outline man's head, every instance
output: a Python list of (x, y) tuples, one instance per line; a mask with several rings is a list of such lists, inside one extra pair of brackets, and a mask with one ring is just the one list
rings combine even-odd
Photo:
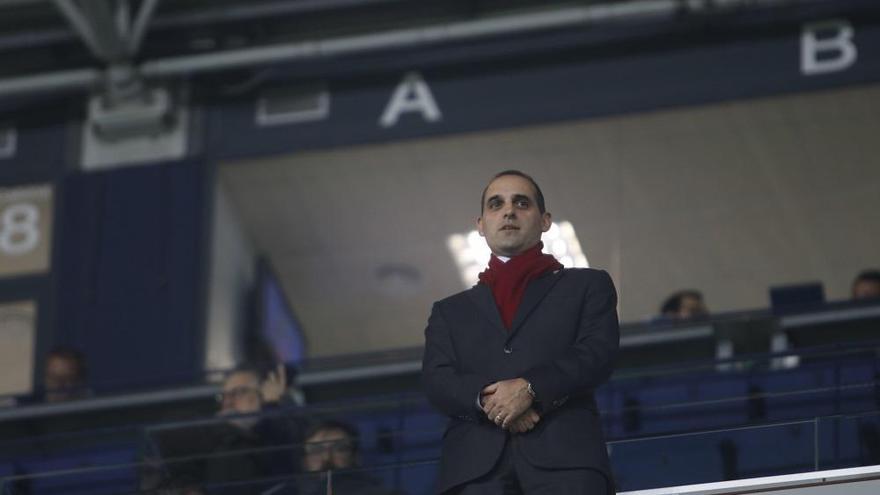
[(853, 281), (851, 289), (852, 299), (859, 300), (876, 299), (880, 299), (880, 270), (863, 270)]
[(520, 254), (537, 244), (541, 238), (541, 234), (551, 227), (552, 222), (550, 213), (546, 211), (543, 194), (537, 184), (530, 176), (515, 170), (508, 170), (495, 175), (484, 190), (481, 199), (481, 214), (477, 221), (477, 231), (484, 237), (493, 254), (500, 256), (514, 256)]
[(308, 429), (305, 436), (303, 467), (305, 471), (310, 472), (351, 468), (357, 466), (358, 442), (358, 432), (352, 425), (338, 421), (326, 421), (315, 425)]
[[(230, 373), (223, 382), (222, 392), (217, 396), (220, 407), (219, 416), (256, 413), (262, 410), (261, 374), (256, 369), (248, 368), (240, 368)], [(243, 428), (248, 428), (257, 422), (257, 418), (236, 418), (230, 422)]]
[(702, 294), (696, 290), (683, 290), (673, 294), (667, 298), (661, 308), (661, 314), (668, 318), (676, 320), (686, 320), (708, 316), (708, 310), (704, 302)]
[(85, 358), (79, 351), (64, 347), (57, 347), (49, 352), (45, 361), (44, 378), (45, 401), (50, 402), (62, 402), (82, 397), (85, 392), (86, 369)]

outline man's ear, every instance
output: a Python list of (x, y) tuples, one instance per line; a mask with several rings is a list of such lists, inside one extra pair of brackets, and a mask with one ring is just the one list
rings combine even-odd
[(480, 235), (480, 236), (485, 237), (484, 232), (482, 218), (482, 216), (478, 216), (480, 217), (477, 217), (476, 222), (475, 222), (477, 230)]
[(550, 213), (549, 212), (545, 212), (542, 216), (542, 232), (546, 232), (551, 228), (552, 224), (552, 217)]

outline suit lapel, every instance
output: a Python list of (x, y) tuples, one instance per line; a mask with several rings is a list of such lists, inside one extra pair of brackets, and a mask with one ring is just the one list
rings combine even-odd
[(488, 287), (482, 284), (478, 284), (466, 293), (470, 298), (488, 320), (498, 329), (506, 334), (507, 330), (504, 326), (491, 291)]
[(530, 282), (526, 288), (524, 295), (515, 315), (510, 333), (511, 339), (530, 314), (556, 283), (563, 275), (563, 269), (559, 271), (542, 276)]

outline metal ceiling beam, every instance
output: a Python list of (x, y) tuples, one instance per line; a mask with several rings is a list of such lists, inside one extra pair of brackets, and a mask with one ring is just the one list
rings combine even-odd
[(55, 5), (92, 53), (96, 57), (100, 59), (104, 58), (102, 43), (99, 39), (89, 19), (73, 0), (52, 0)]
[(129, 0), (117, 0), (117, 8), (114, 15), (114, 23), (116, 31), (125, 39), (129, 38), (131, 30), (131, 24), (130, 5)]
[(393, 30), (369, 34), (240, 49), (216, 53), (164, 58), (146, 62), (141, 67), (142, 74), (149, 77), (162, 77), (231, 69), (339, 55), (446, 42), (463, 41), (485, 37), (526, 33), (539, 30), (568, 27), (599, 21), (608, 21), (618, 18), (673, 16), (679, 9), (679, 0), (640, 0), (600, 6), (567, 8), (544, 12), (508, 15), (472, 21), (446, 23), (428, 27)]
[[(161, 29), (186, 28), (205, 24), (245, 21), (256, 21), (264, 19), (276, 19), (280, 16), (286, 16), (346, 8), (371, 6), (390, 3), (398, 0), (303, 0), (292, 2), (288, 0), (264, 0), (230, 5), (222, 3), (202, 5), (197, 11), (188, 12), (153, 13), (158, 0), (144, 0), (142, 5), (152, 3), (151, 7), (141, 7), (141, 13), (136, 17), (145, 16), (144, 26)], [(59, 26), (28, 30), (28, 32), (0, 33), (0, 50), (17, 49), (70, 41), (77, 36), (66, 27)], [(16, 7), (45, 4), (50, 4), (49, 0), (0, 0), (0, 9), (12, 9)], [(129, 32), (137, 34), (133, 27)], [(137, 17), (132, 23), (137, 26)]]
[(125, 63), (136, 54), (144, 38), (153, 15), (158, 4), (158, 0), (144, 0), (132, 20), (128, 0), (86, 0), (79, 3), (74, 0), (53, 0), (53, 2), (95, 57), (109, 64)]
[(156, 8), (158, 4), (158, 0), (144, 0), (133, 22), (128, 41), (128, 49), (130, 54), (134, 56), (138, 52)]
[(89, 19), (92, 30), (99, 44), (100, 52), (99, 57), (104, 61), (110, 63), (119, 63), (129, 58), (128, 45), (127, 41), (119, 31), (114, 0), (85, 0), (80, 4), (82, 13)]
[(35, 5), (45, 3), (45, 0), (0, 0), (0, 8), (13, 7), (18, 7), (24, 5)]
[(172, 13), (159, 16), (155, 19), (154, 25), (161, 28), (176, 27), (184, 27), (199, 24), (255, 20), (280, 16), (325, 11), (346, 8), (360, 7), (391, 3), (397, 0), (302, 0), (296, 1), (280, 0), (256, 2), (242, 2), (236, 5), (220, 4), (216, 6), (207, 5), (195, 12)]
[(31, 93), (62, 91), (76, 89), (90, 89), (98, 86), (102, 80), (103, 71), (95, 69), (77, 69), (72, 70), (12, 78), (0, 79), (0, 95), (13, 95)]
[[(163, 58), (145, 62), (138, 69), (143, 76), (161, 78), (295, 61), (397, 48), (407, 48), (436, 43), (473, 40), (487, 37), (527, 33), (540, 30), (646, 18), (664, 18), (678, 15), (686, 3), (694, 3), (693, 0), (632, 0), (582, 7), (563, 8), (545, 12), (498, 16), (481, 20), (445, 23), (427, 27), (393, 30), (368, 34), (240, 49), (214, 53)], [(45, 74), (0, 80), (0, 95), (75, 88), (93, 85), (101, 79), (100, 72), (87, 70)], [(818, 0), (717, 0), (696, 2), (705, 6), (714, 5), (709, 10), (716, 12), (724, 9), (773, 7), (803, 3), (814, 3)]]

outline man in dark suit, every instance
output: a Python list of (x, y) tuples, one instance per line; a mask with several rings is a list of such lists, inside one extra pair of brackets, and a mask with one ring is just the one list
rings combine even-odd
[(423, 360), (423, 384), (430, 402), (450, 418), (443, 442), (436, 492), (461, 495), (488, 494), (599, 494), (615, 493), (593, 391), (610, 376), (619, 343), (615, 288), (607, 272), (589, 269), (565, 269), (550, 255), (542, 254), (541, 234), (551, 227), (551, 217), (545, 208), (543, 195), (533, 178), (517, 170), (498, 173), (483, 192), (477, 227), (493, 253), (488, 269), (480, 274), (479, 285), (435, 303), (425, 332), (426, 342)]

